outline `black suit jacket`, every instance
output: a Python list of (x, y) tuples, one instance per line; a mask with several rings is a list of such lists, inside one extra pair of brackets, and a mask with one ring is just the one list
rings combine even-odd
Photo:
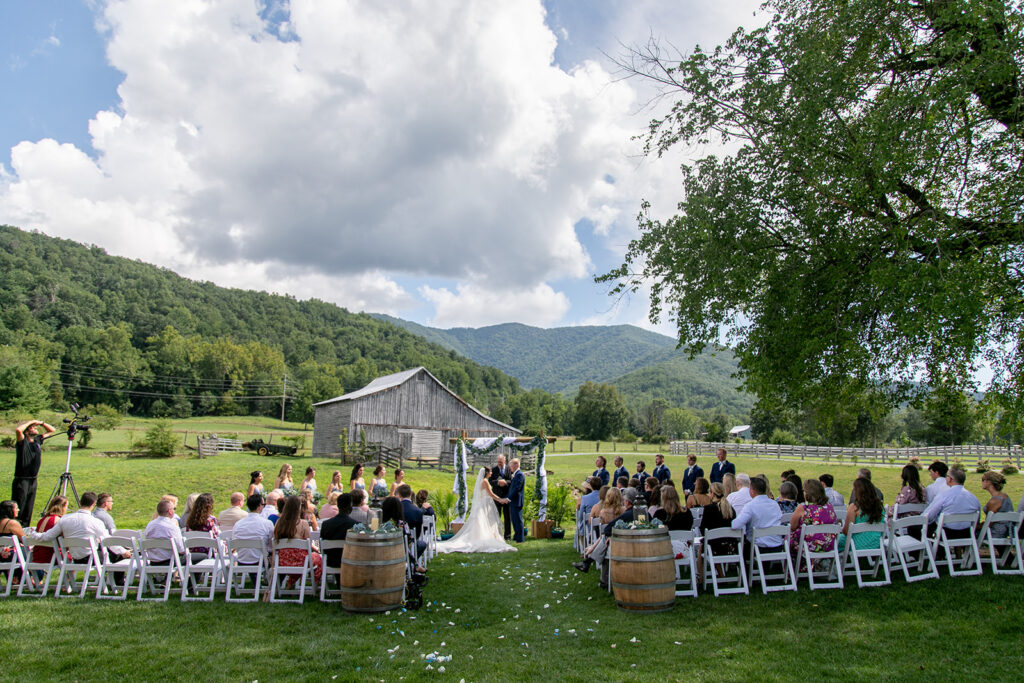
[[(328, 540), (345, 540), (348, 531), (358, 522), (348, 515), (339, 514), (324, 521), (320, 527), (320, 533), (321, 539)], [(326, 551), (326, 562), (329, 567), (340, 567), (342, 552), (340, 549), (330, 549)]]
[(687, 468), (684, 472), (682, 482), (683, 490), (690, 491), (694, 490), (696, 480), (704, 475), (703, 469), (696, 465), (692, 468)]
[(421, 510), (410, 500), (401, 500), (404, 515), (407, 525), (415, 530), (418, 534), (422, 531), (423, 514)]
[(630, 507), (617, 518), (605, 526), (602, 532), (604, 536), (611, 536), (615, 523), (620, 520), (628, 523), (634, 521), (634, 512), (632, 507)]
[(514, 509), (522, 509), (525, 505), (525, 497), (524, 493), (525, 487), (525, 475), (520, 468), (516, 471), (511, 480), (510, 489), (507, 497), (510, 501), (510, 507)]
[[(509, 483), (511, 479), (511, 469), (506, 464), (504, 475), (501, 469), (497, 467), (492, 468), (488, 480), (494, 494), (502, 498), (507, 498), (509, 489)], [(497, 482), (499, 479), (503, 479), (507, 482), (504, 486), (500, 486)]]

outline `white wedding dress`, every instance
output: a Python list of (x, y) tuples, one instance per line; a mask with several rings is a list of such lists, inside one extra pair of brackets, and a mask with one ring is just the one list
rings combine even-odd
[(489, 484), (485, 476), (486, 468), (480, 468), (473, 490), (473, 496), (468, 519), (462, 528), (450, 539), (436, 544), (437, 553), (516, 552), (518, 549), (504, 541), (499, 513), (493, 499), (488, 495)]

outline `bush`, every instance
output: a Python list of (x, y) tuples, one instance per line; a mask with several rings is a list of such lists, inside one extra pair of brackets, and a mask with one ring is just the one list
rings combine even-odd
[(13, 436), (4, 436), (0, 438), (0, 447), (9, 448), (16, 448), (16, 438)]
[(442, 492), (434, 491), (429, 494), (428, 499), (435, 512), (437, 527), (439, 532), (443, 532), (447, 530), (453, 518), (455, 507), (457, 503), (457, 496), (452, 490), (446, 490)]
[(661, 434), (656, 435), (652, 435), (644, 437), (644, 442), (650, 444), (666, 444), (669, 440), (667, 435)]
[(80, 432), (77, 443), (77, 448), (88, 448), (91, 442), (92, 438), (92, 429), (88, 429)]
[(797, 436), (791, 431), (775, 428), (769, 436), (766, 442), (770, 444), (779, 445), (793, 445), (798, 443)]
[(549, 488), (547, 498), (547, 518), (553, 522), (556, 528), (562, 528), (562, 522), (565, 518), (573, 515), (575, 510), (575, 499), (572, 493), (572, 484), (568, 482), (562, 482)]
[(1007, 475), (1011, 475), (1016, 474), (1020, 471), (1011, 458), (1006, 458), (1003, 462), (1003, 466), (1001, 470), (1002, 474)]
[(177, 439), (171, 427), (171, 423), (166, 420), (159, 420), (146, 432), (144, 440), (139, 445), (147, 455), (158, 457), (170, 457), (174, 455)]
[(989, 465), (989, 460), (985, 459), (979, 459), (977, 463), (975, 469), (977, 473), (985, 473), (991, 469)]
[(118, 410), (106, 404), (91, 404), (84, 407), (80, 412), (91, 417), (90, 424), (92, 428), (107, 431), (115, 429), (122, 423), (122, 416)]

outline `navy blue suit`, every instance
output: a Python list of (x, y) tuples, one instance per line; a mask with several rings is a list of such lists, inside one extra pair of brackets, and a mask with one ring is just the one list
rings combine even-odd
[[(410, 500), (402, 499), (401, 502), (406, 525), (415, 531), (417, 540), (422, 532), (423, 514), (421, 510)], [(422, 540), (417, 541), (417, 555), (421, 554), (426, 548), (426, 542)]]
[(695, 465), (691, 468), (687, 468), (684, 472), (682, 483), (683, 490), (692, 492), (695, 488), (695, 483), (697, 479), (704, 476), (703, 470), (699, 466)]
[(613, 480), (611, 485), (616, 486), (619, 478), (624, 477), (627, 479), (627, 485), (630, 478), (629, 471), (623, 466), (615, 470)]
[(525, 476), (520, 468), (512, 476), (509, 488), (508, 496), (513, 529), (513, 540), (518, 543), (524, 542), (523, 508), (525, 504)]
[(655, 467), (651, 475), (655, 477), (662, 483), (671, 478), (671, 471), (666, 465), (662, 464)]
[(591, 476), (594, 477), (598, 477), (602, 480), (602, 485), (609, 485), (609, 479), (610, 475), (606, 468), (601, 468), (594, 471)]
[(735, 467), (731, 462), (727, 461), (716, 461), (711, 468), (710, 479), (709, 477), (710, 483), (721, 482), (723, 478), (724, 474), (730, 473), (735, 475)]

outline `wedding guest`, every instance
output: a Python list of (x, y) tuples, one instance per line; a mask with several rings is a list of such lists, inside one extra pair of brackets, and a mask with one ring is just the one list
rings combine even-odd
[[(63, 536), (68, 538), (91, 539), (98, 545), (103, 539), (108, 537), (109, 533), (101, 521), (93, 516), (93, 511), (96, 505), (97, 497), (94, 492), (84, 492), (80, 498), (78, 510), (74, 513), (62, 516), (57, 523), (44, 533), (35, 532), (28, 535), (34, 540), (52, 541), (58, 537)], [(82, 563), (89, 559), (90, 553), (88, 549), (75, 549), (69, 552), (73, 562)]]
[(596, 476), (591, 476), (585, 483), (590, 486), (591, 490), (582, 496), (579, 503), (579, 508), (582, 514), (589, 514), (595, 505), (600, 501), (601, 497), (600, 491), (602, 487), (600, 478)]
[(358, 462), (352, 469), (350, 480), (350, 491), (361, 490), (365, 490), (366, 488), (363, 476), (364, 472), (364, 466)]
[(396, 469), (394, 482), (392, 483), (391, 488), (389, 495), (396, 496), (399, 488), (401, 486), (404, 484), (404, 474), (405, 474), (403, 469)]
[(660, 508), (652, 515), (663, 522), (669, 530), (691, 530), (693, 526), (693, 515), (688, 509), (684, 508), (680, 502), (678, 492), (674, 487), (664, 486), (659, 488), (660, 498)]
[[(181, 524), (181, 519), (176, 512), (176, 508), (178, 504), (179, 500), (174, 494), (166, 494), (161, 496), (160, 500), (170, 502), (173, 514), (172, 517), (176, 523)], [(156, 519), (159, 515), (155, 511), (151, 519)]]
[(352, 511), (350, 514), (357, 522), (369, 525), (371, 520), (374, 516), (369, 507), (366, 490), (356, 489), (351, 491), (352, 505)]
[(599, 519), (602, 525), (607, 524), (620, 515), (624, 511), (621, 492), (618, 489), (605, 486), (600, 491), (602, 497), (599, 503), (595, 504), (590, 513), (591, 518)]
[(200, 494), (197, 491), (187, 496), (183, 512), (181, 513), (180, 517), (175, 516), (178, 520), (180, 528), (184, 530), (188, 519), (194, 506), (194, 505)]
[(591, 476), (594, 477), (598, 477), (601, 481), (601, 485), (605, 485), (609, 484), (610, 476), (606, 468), (606, 459), (602, 456), (598, 456), (595, 460), (595, 469)]
[(275, 505), (273, 509), (267, 517), (268, 521), (276, 525), (277, 521), (279, 520), (288, 497), (282, 494), (275, 499)]
[[(203, 493), (197, 497), (185, 525), (185, 531), (191, 531), (208, 532), (215, 540), (219, 535), (220, 531), (217, 518), (212, 514), (214, 503), (213, 494)], [(192, 548), (193, 560), (198, 555), (206, 556), (209, 552), (209, 547)]]
[[(729, 528), (735, 518), (735, 513), (727, 499), (723, 482), (716, 482), (709, 485), (711, 503), (704, 506), (699, 527), (701, 536), (706, 535), (707, 531), (720, 528)], [(710, 542), (711, 550), (717, 555), (734, 554), (737, 550), (737, 543), (731, 539), (717, 539)], [(698, 554), (698, 576), (703, 583), (703, 547)]]
[[(624, 462), (622, 456), (616, 456), (614, 459), (615, 468), (611, 481), (617, 483), (621, 477), (625, 477), (628, 483), (629, 476), (629, 472), (624, 466)], [(621, 486), (618, 488), (625, 488), (625, 486)]]
[(421, 489), (416, 493), (415, 500), (415, 504), (421, 509), (423, 516), (436, 516), (436, 513), (429, 502), (429, 492), (425, 489)]
[(331, 481), (328, 487), (328, 495), (331, 493), (336, 492), (340, 494), (345, 492), (342, 482), (340, 470), (333, 471)]
[(111, 494), (106, 492), (101, 492), (97, 498), (97, 505), (93, 515), (102, 522), (107, 529), (108, 533), (114, 533), (117, 529), (116, 524), (111, 514), (113, 503), (113, 498)]
[(629, 478), (625, 476), (621, 476), (616, 479), (616, 488), (622, 490), (628, 487), (629, 483)]
[(936, 460), (928, 467), (928, 473), (933, 483), (927, 486), (926, 493), (926, 503), (929, 504), (938, 499), (941, 494), (949, 489), (946, 478), (949, 468), (944, 462)]
[(243, 508), (246, 498), (241, 492), (233, 492), (230, 497), (230, 507), (220, 512), (217, 518), (221, 533), (231, 531), (236, 523), (247, 516), (247, 512)]
[(427, 544), (426, 540), (419, 539), (422, 535), (423, 513), (412, 499), (413, 495), (411, 487), (407, 484), (402, 484), (398, 490), (398, 495), (403, 511), (403, 517), (407, 524), (414, 533), (415, 544), (418, 558), (426, 550)]
[(172, 550), (160, 549), (153, 549), (145, 552), (150, 563), (158, 565), (169, 565), (173, 555), (182, 555), (184, 551), (184, 545), (180, 527), (174, 520), (174, 508), (170, 500), (165, 497), (158, 502), (156, 509), (156, 515), (146, 526), (143, 535), (145, 539), (162, 539), (171, 540)]
[(694, 491), (697, 479), (704, 477), (703, 469), (697, 465), (697, 455), (690, 453), (687, 457), (687, 467), (684, 471), (682, 482), (683, 492), (688, 495)]
[[(337, 502), (338, 510), (337, 514), (325, 521), (321, 528), (321, 540), (345, 540), (348, 531), (358, 523), (355, 519), (350, 516), (352, 499), (351, 494), (345, 493), (340, 494), (334, 493)], [(343, 553), (343, 549), (327, 549), (324, 560), (328, 567), (337, 568), (341, 566), (341, 560)]]
[(668, 480), (671, 478), (671, 471), (664, 463), (664, 458), (663, 454), (659, 453), (655, 456), (655, 466), (651, 476), (656, 477), (660, 483), (664, 484)]
[(790, 469), (788, 476), (784, 479), (793, 483), (797, 490), (796, 500), (798, 504), (803, 504), (805, 501), (805, 489), (803, 483), (802, 478)]
[[(974, 494), (965, 489), (966, 473), (961, 468), (951, 468), (947, 470), (946, 479), (949, 489), (944, 492), (934, 501), (930, 501), (925, 511), (929, 524), (928, 533), (930, 537), (936, 534), (938, 517), (944, 513), (949, 514), (967, 514), (980, 513), (980, 503)], [(945, 530), (948, 538), (967, 538), (970, 534), (971, 523), (967, 522), (954, 522), (945, 525)]]
[(317, 484), (315, 478), (315, 467), (310, 466), (305, 469), (305, 475), (300, 485), (300, 491), (308, 490), (315, 494), (317, 489)]
[[(269, 560), (272, 550), (272, 544), (274, 532), (274, 524), (261, 514), (264, 508), (263, 496), (254, 493), (246, 499), (247, 516), (235, 524), (232, 533), (232, 538), (236, 540), (259, 540), (263, 543), (262, 557)], [(241, 548), (236, 553), (240, 564), (251, 565), (258, 564), (261, 557), (259, 549)]]
[[(582, 572), (586, 573), (595, 563), (600, 566), (603, 562), (609, 541), (615, 522), (621, 519), (622, 521), (632, 520), (632, 507), (635, 500), (635, 494), (628, 489), (623, 495), (616, 489), (610, 489), (606, 494), (607, 503), (606, 514), (602, 519), (603, 529), (596, 542), (592, 544), (584, 552), (584, 561), (573, 563), (573, 567)], [(612, 517), (612, 513), (621, 510), (618, 515)], [(605, 524), (604, 519), (611, 520)]]
[[(726, 473), (719, 482), (723, 484), (724, 495), (727, 497), (737, 490), (736, 477), (735, 473)], [(717, 482), (711, 481), (712, 484)]]
[[(751, 479), (747, 473), (741, 473), (736, 476), (736, 484), (737, 490), (727, 496), (729, 502), (738, 517), (741, 514), (744, 507), (752, 500), (752, 496), (750, 487)], [(767, 481), (764, 486), (767, 487)]]
[[(1013, 512), (1014, 508), (1011, 499), (1002, 490), (1005, 484), (1005, 478), (1001, 473), (994, 471), (988, 471), (983, 474), (981, 488), (990, 494), (990, 498), (984, 507), (986, 517), (991, 513)], [(994, 538), (1008, 538), (1010, 529), (1009, 524), (1004, 522), (996, 522), (991, 525), (990, 530)], [(981, 524), (979, 519), (979, 529)]]
[[(805, 502), (799, 505), (792, 515), (790, 521), (790, 528), (793, 533), (791, 537), (791, 550), (795, 556), (800, 545), (801, 528), (825, 524), (834, 524), (838, 522), (834, 509), (828, 500), (821, 482), (816, 479), (809, 479), (804, 484), (804, 494)], [(807, 534), (804, 538), (811, 552), (821, 552), (830, 550), (834, 547), (836, 534), (827, 534), (814, 533)]]
[[(51, 529), (67, 512), (69, 501), (65, 496), (56, 496), (49, 503), (43, 515), (36, 526), (36, 531), (41, 534)], [(32, 551), (30, 562), (48, 563), (52, 559), (54, 551), (53, 547), (35, 546)], [(1, 530), (0, 535), (4, 535)]]
[(844, 509), (846, 506), (843, 496), (833, 488), (834, 483), (834, 479), (832, 475), (827, 473), (819, 476), (818, 479), (823, 484), (825, 491), (830, 503), (837, 509)]
[(753, 530), (781, 525), (781, 512), (777, 504), (766, 496), (767, 486), (763, 479), (756, 477), (750, 480), (749, 491), (750, 499), (731, 523), (731, 528), (744, 530), (748, 541), (755, 542), (760, 546), (768, 549), (781, 547), (783, 543), (782, 537), (773, 535), (757, 537), (756, 542), (753, 538)]
[(373, 475), (374, 475), (370, 489), (371, 495), (378, 498), (377, 491), (378, 487), (383, 488), (385, 492), (390, 491), (390, 487), (388, 485), (385, 477), (386, 475), (386, 468), (382, 465), (378, 464), (373, 471)]
[[(302, 506), (303, 502), (300, 496), (291, 496), (286, 498), (283, 511), (274, 528), (274, 542), (284, 540), (305, 540), (311, 537), (309, 524), (302, 517)], [(283, 566), (298, 567), (303, 565), (308, 554), (314, 571), (314, 577), (316, 584), (320, 582), (322, 571), (322, 559), (320, 554), (315, 552), (309, 553), (305, 549), (291, 548), (277, 550), (279, 563)]]
[(728, 462), (725, 448), (718, 448), (716, 452), (717, 461), (712, 466), (709, 477), (710, 483), (720, 482), (724, 482), (724, 476), (731, 473), (735, 476), (735, 467), (733, 463)]
[[(867, 479), (870, 483), (871, 479), (871, 472), (869, 468), (860, 468), (858, 471), (858, 477)], [(876, 492), (880, 500), (884, 503), (884, 496), (881, 490), (876, 487)], [(851, 492), (851, 499), (852, 497), (852, 490)]]
[(767, 491), (766, 495), (770, 498), (774, 500), (775, 498), (767, 475), (762, 473), (762, 474), (755, 475), (765, 480)]
[[(20, 510), (16, 501), (9, 500), (0, 503), (0, 537), (16, 537), (19, 541), (23, 541), (26, 534), (18, 518)], [(3, 558), (9, 560), (9, 555)]]
[(661, 487), (657, 478), (651, 475), (645, 481), (644, 499), (646, 500), (648, 508), (648, 513), (652, 516), (654, 511), (649, 508), (657, 508), (660, 500), (659, 491)]
[(317, 531), (319, 527), (316, 511), (316, 507), (312, 500), (313, 496), (312, 492), (308, 489), (304, 489), (298, 494), (302, 501), (300, 508), (303, 519), (307, 522), (313, 531)]
[(292, 477), (292, 465), (285, 462), (280, 469), (278, 475), (275, 479), (274, 485), (274, 489), (293, 489), (294, 487)]
[[(851, 524), (870, 523), (878, 523), (882, 521), (884, 513), (884, 507), (881, 501), (877, 496), (874, 486), (864, 479), (859, 478), (854, 481), (852, 499), (846, 511), (842, 532), (838, 539), (838, 549), (841, 553), (845, 548), (847, 535)], [(860, 532), (853, 535), (853, 541), (858, 549), (878, 548), (881, 542), (882, 532)]]
[[(320, 510), (320, 518), (322, 524), (339, 513), (339, 508), (336, 502), (341, 494), (335, 491), (328, 494), (327, 501), (328, 501)], [(349, 506), (351, 503), (351, 497), (349, 497)]]
[[(902, 487), (895, 501), (896, 505), (915, 504), (925, 504), (927, 499), (927, 494), (920, 482), (920, 476), (918, 470), (915, 466), (908, 464), (901, 469)], [(912, 513), (899, 514), (902, 517)]]
[(787, 480), (781, 483), (779, 497), (776, 502), (778, 504), (784, 520), (790, 520), (798, 505), (796, 498), (797, 494), (796, 485), (792, 482)]
[(688, 509), (696, 507), (703, 507), (711, 503), (710, 490), (710, 485), (707, 479), (703, 477), (699, 477), (692, 483), (693, 491), (687, 495), (685, 503)]
[(639, 479), (635, 476), (632, 476), (628, 484), (627, 488), (633, 489), (637, 493), (642, 490), (642, 485)]
[(261, 498), (265, 496), (264, 486), (263, 485), (263, 473), (260, 471), (254, 471), (250, 473), (250, 483), (247, 490), (246, 499), (252, 495), (257, 494), (261, 496)]
[[(284, 496), (279, 490), (273, 489), (266, 497), (265, 503), (261, 510), (261, 516), (265, 519), (269, 519), (273, 515), (277, 515), (277, 507), (278, 501)], [(276, 521), (276, 516), (274, 520), (270, 520), (272, 523)]]
[(395, 524), (402, 532), (406, 538), (409, 551), (407, 561), (411, 567), (416, 567), (417, 553), (417, 547), (415, 534), (405, 520), (403, 506), (401, 502), (398, 498), (388, 496), (381, 502), (382, 524), (389, 521)]

